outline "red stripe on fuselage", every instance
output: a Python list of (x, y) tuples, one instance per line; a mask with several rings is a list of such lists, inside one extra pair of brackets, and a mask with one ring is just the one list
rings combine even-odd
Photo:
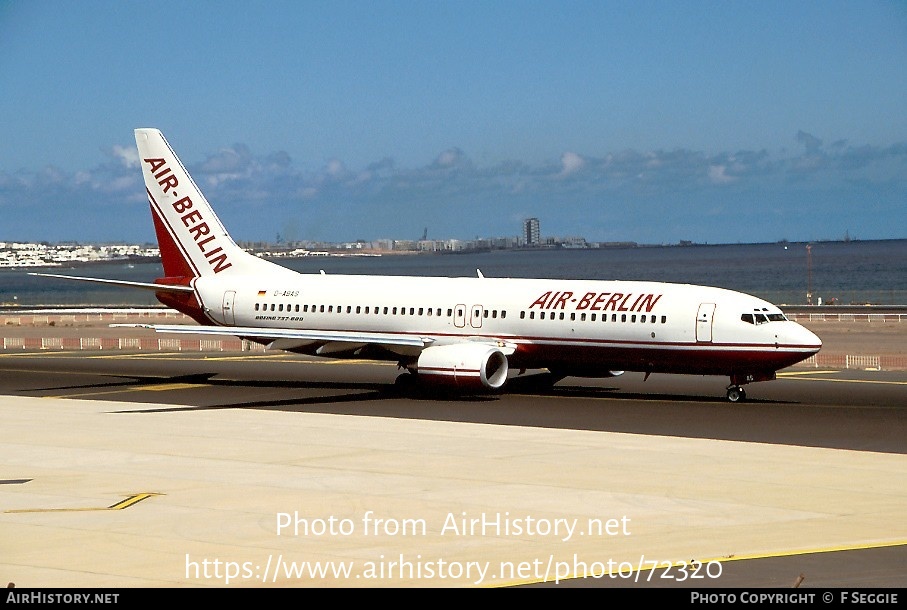
[(707, 348), (693, 344), (683, 346), (641, 345), (629, 347), (625, 345), (600, 346), (529, 343), (520, 343), (515, 353), (509, 357), (511, 367), (550, 368), (560, 369), (569, 374), (570, 368), (605, 371), (614, 370), (645, 371), (666, 373), (730, 375), (748, 372), (775, 371), (788, 367), (809, 357), (814, 350), (792, 351), (781, 351), (771, 346), (711, 346)]

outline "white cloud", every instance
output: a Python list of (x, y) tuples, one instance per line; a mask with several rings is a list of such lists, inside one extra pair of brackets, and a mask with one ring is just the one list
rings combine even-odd
[(126, 168), (137, 168), (139, 164), (138, 150), (134, 147), (126, 147), (115, 145), (112, 150), (112, 155), (121, 161)]
[(447, 168), (453, 167), (459, 164), (463, 158), (463, 152), (457, 148), (452, 148), (441, 153), (436, 159), (434, 164), (436, 167)]
[(715, 184), (726, 184), (736, 181), (735, 177), (726, 174), (727, 169), (725, 165), (710, 165), (708, 171), (709, 180)]
[(586, 162), (581, 156), (576, 153), (570, 152), (565, 152), (561, 158), (561, 162), (562, 168), (559, 174), (561, 176), (566, 176), (581, 170), (585, 166)]
[(346, 168), (343, 162), (338, 159), (332, 159), (327, 162), (324, 170), (327, 176), (335, 179), (343, 177), (347, 172)]

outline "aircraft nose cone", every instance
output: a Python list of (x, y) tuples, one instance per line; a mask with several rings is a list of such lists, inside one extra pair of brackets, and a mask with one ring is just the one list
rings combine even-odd
[(808, 329), (798, 324), (799, 329), (796, 337), (797, 343), (806, 347), (810, 347), (814, 348), (814, 353), (819, 351), (822, 346), (822, 340), (814, 333)]

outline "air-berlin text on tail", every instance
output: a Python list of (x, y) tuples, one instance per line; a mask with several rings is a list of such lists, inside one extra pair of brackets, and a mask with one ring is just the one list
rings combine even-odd
[(651, 312), (662, 295), (648, 293), (644, 294), (612, 292), (587, 292), (580, 296), (576, 296), (570, 291), (556, 292), (548, 291), (539, 296), (529, 307), (529, 309), (537, 308), (546, 310), (559, 309), (563, 310), (571, 307), (576, 310), (634, 312)]
[[(232, 266), (228, 259), (227, 253), (216, 243), (217, 236), (211, 232), (211, 229), (198, 208), (194, 208), (192, 200), (187, 196), (178, 199), (171, 204), (173, 209), (179, 216), (182, 223), (188, 230), (193, 240), (216, 274)], [(163, 158), (147, 158), (142, 160), (149, 165), (149, 170), (162, 188), (164, 195), (173, 190), (172, 196), (179, 197), (175, 189), (179, 184), (179, 180)]]

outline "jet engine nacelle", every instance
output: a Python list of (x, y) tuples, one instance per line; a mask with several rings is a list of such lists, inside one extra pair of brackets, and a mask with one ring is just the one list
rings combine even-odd
[(429, 385), (433, 384), (460, 389), (497, 389), (502, 387), (507, 380), (508, 368), (507, 358), (501, 350), (490, 345), (475, 343), (465, 343), (452, 345), (430, 347), (423, 350), (417, 361), (418, 375)]

